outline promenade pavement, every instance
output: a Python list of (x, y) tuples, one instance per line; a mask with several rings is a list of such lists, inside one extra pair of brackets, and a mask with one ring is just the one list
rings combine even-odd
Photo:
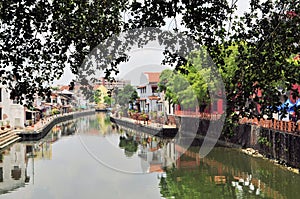
[(116, 117), (114, 114), (113, 117), (119, 119), (127, 121), (133, 123), (147, 126), (157, 128), (165, 128), (163, 129), (172, 128), (176, 128), (176, 125), (172, 125), (168, 124), (169, 125), (154, 122), (151, 120), (148, 121), (148, 125), (146, 122), (144, 125), (144, 121), (141, 121), (137, 120), (127, 117)]

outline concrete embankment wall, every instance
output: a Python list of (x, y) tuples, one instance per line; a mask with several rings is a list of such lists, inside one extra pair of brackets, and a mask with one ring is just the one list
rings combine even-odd
[[(295, 133), (281, 132), (277, 130), (264, 128), (256, 125), (248, 124), (240, 124), (234, 129), (233, 136), (229, 138), (222, 135), (219, 136), (218, 144), (225, 146), (245, 148), (252, 148), (257, 150), (263, 155), (271, 159), (275, 159), (282, 163), (293, 167), (300, 168), (300, 135)], [(204, 138), (207, 134), (208, 128), (215, 129), (217, 133), (220, 131), (218, 121), (201, 119), (197, 118), (181, 117), (179, 116), (174, 119), (176, 119), (176, 123), (179, 128), (179, 132), (183, 135), (191, 132), (195, 132), (199, 138)]]
[(280, 162), (279, 163), (298, 168), (300, 168), (300, 136), (296, 134), (282, 132), (270, 129), (262, 128), (261, 128), (260, 132), (259, 145), (259, 150), (262, 154), (266, 155), (266, 157), (278, 160)]
[(68, 121), (66, 120), (71, 120), (76, 118), (85, 116), (95, 114), (95, 111), (93, 110), (90, 111), (78, 112), (72, 114), (68, 114), (56, 117), (46, 124), (40, 129), (35, 131), (29, 132), (21, 132), (17, 134), (21, 137), (21, 141), (34, 141), (42, 139), (53, 127), (55, 125), (61, 122)]
[(123, 126), (127, 128), (129, 128), (138, 132), (143, 132), (148, 134), (157, 136), (162, 137), (175, 137), (173, 136), (177, 134), (178, 129), (174, 129), (174, 128), (167, 129), (156, 127), (155, 127), (148, 125), (144, 125), (136, 124), (126, 120), (112, 117), (110, 117), (111, 122), (115, 123), (115, 124)]

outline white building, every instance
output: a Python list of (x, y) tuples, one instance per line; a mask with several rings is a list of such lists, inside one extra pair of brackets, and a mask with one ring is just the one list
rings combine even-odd
[(140, 86), (137, 87), (138, 97), (139, 95), (140, 110), (146, 112), (156, 111), (160, 111), (162, 110), (160, 100), (161, 99), (160, 94), (158, 91), (158, 84), (159, 80), (160, 72), (145, 72), (141, 74), (140, 81)]
[(25, 119), (25, 110), (24, 106), (21, 105), (16, 103), (17, 102), (10, 99), (10, 95), (9, 93), (4, 86), (0, 85), (0, 120), (4, 122), (5, 125), (8, 120), (10, 122), (10, 126), (13, 128), (18, 127), (22, 128), (24, 127)]
[(139, 97), (140, 110), (145, 112), (147, 113), (152, 112), (156, 112), (162, 116), (164, 112), (169, 115), (173, 115), (174, 113), (174, 109), (175, 107), (168, 103), (169, 102), (165, 100), (164, 94), (158, 91), (158, 86), (160, 74), (160, 72), (145, 72), (141, 74), (140, 80), (140, 84), (137, 88), (138, 95), (140, 98)]

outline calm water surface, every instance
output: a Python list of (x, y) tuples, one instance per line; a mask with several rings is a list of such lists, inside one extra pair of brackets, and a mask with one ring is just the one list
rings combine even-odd
[(83, 118), (57, 125), (52, 130), (45, 138), (37, 142), (25, 142), (17, 143), (1, 152), (0, 161), (0, 198), (106, 198), (110, 199), (125, 198), (131, 199), (138, 198), (179, 198), (263, 198), (300, 198), (300, 176), (282, 169), (266, 160), (252, 158), (232, 149), (217, 147), (205, 158), (200, 158), (198, 154), (199, 147), (195, 146), (186, 151), (179, 145), (175, 144), (174, 140), (151, 137), (140, 132), (133, 132), (122, 128), (118, 129), (111, 125), (103, 113)]

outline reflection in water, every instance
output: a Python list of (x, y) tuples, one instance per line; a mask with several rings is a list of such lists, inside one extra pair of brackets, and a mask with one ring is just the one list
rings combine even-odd
[(0, 194), (6, 193), (7, 192), (18, 188), (24, 186), (29, 181), (29, 177), (27, 176), (27, 172), (26, 170), (28, 159), (26, 156), (26, 149), (23, 144), (17, 143), (10, 148), (3, 151), (1, 151), (0, 162)]
[(125, 155), (128, 157), (132, 157), (133, 155), (137, 150), (138, 146), (138, 142), (136, 142), (133, 138), (133, 136), (129, 136), (127, 133), (126, 136), (120, 136), (120, 140), (119, 147), (123, 149), (124, 149)]
[(92, 117), (83, 117), (79, 118), (76, 120), (77, 132), (81, 134), (90, 135), (104, 135), (104, 136), (111, 133), (112, 125), (111, 127), (109, 116), (103, 113), (99, 113)]
[[(300, 192), (298, 188), (300, 184), (300, 176), (280, 168), (265, 160), (250, 157), (234, 149), (219, 147), (214, 148), (204, 159), (199, 156), (199, 146), (195, 145), (186, 150), (180, 145), (181, 141), (172, 139), (164, 139), (110, 124), (105, 114), (101, 113), (94, 116), (81, 118), (55, 126), (43, 139), (37, 142), (29, 142), (17, 143), (1, 152), (0, 159), (0, 194), (9, 198), (50, 198), (159, 198), (282, 198), (298, 198)], [(125, 170), (138, 164), (147, 175), (133, 175), (121, 173), (98, 164), (83, 149), (76, 137), (81, 137), (94, 153), (98, 153), (101, 158)], [(31, 193), (25, 197), (24, 193)]]
[[(72, 122), (65, 122), (54, 126), (52, 130), (41, 140), (36, 142), (30, 142), (16, 143), (8, 148), (1, 151), (0, 154), (0, 194), (7, 193), (24, 186), (30, 182), (30, 178), (28, 175), (27, 167), (30, 160), (32, 161), (41, 159), (45, 159), (52, 160), (52, 144), (59, 139), (62, 135), (65, 136), (72, 134), (74, 134), (75, 122), (71, 121)], [(34, 173), (34, 171), (31, 172)]]
[(139, 144), (138, 149), (138, 156), (147, 163), (147, 172), (155, 172), (162, 173), (158, 176), (160, 180), (159, 185), (161, 195), (166, 198), (256, 198), (297, 198), (300, 193), (298, 187), (300, 184), (300, 176), (285, 170), (277, 166), (266, 160), (250, 157), (236, 150), (222, 147), (216, 147), (209, 155), (204, 158), (200, 157), (199, 152), (200, 146), (192, 146), (187, 150), (176, 144), (181, 142), (150, 136), (146, 134), (132, 131), (123, 127), (121, 131), (135, 140)]

